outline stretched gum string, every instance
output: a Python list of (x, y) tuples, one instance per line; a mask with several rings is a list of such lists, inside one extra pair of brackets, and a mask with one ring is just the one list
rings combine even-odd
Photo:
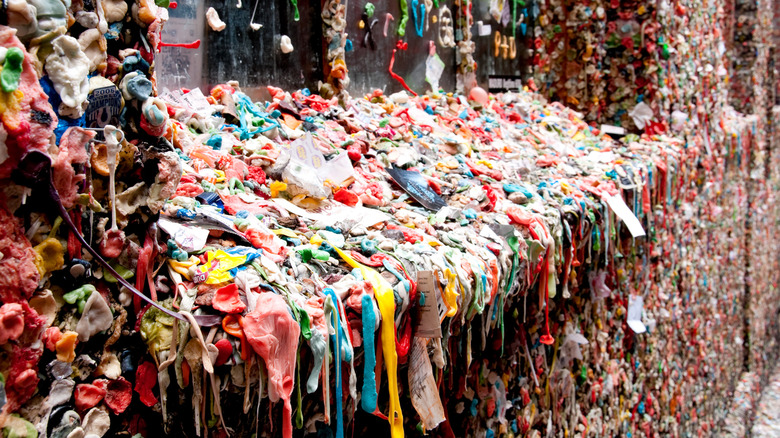
[(195, 41), (190, 43), (170, 43), (160, 42), (160, 46), (167, 47), (177, 47), (189, 49), (196, 49), (200, 48), (201, 40), (199, 39)]
[(190, 322), (180, 314), (167, 309), (140, 292), (112, 268), (100, 255), (84, 238), (77, 230), (66, 210), (59, 200), (59, 195), (51, 182), (49, 182), (53, 194), (57, 194), (55, 200), (58, 205), (59, 211), (65, 223), (70, 230), (93, 257), (97, 260), (100, 265), (116, 278), (120, 284), (131, 291), (140, 298), (168, 315), (185, 322)]
[[(381, 387), (381, 375), (383, 367), (383, 350), (381, 341), (380, 337), (380, 343), (375, 345), (377, 350), (375, 356), (376, 360), (375, 373), (374, 373), (376, 382), (377, 394)], [(372, 414), (386, 421), (388, 420), (388, 417), (381, 412), (377, 406)]]
[(298, 22), (300, 20), (300, 16), (298, 6), (298, 0), (290, 0), (294, 10), (294, 21)]
[(400, 438), (404, 436), (403, 421), (403, 416), (400, 406), (400, 400), (398, 388), (397, 373), (398, 359), (395, 346), (395, 325), (394, 321), (395, 305), (394, 296), (392, 288), (381, 276), (376, 270), (367, 267), (357, 262), (338, 248), (333, 248), (345, 262), (354, 268), (360, 269), (363, 278), (370, 283), (374, 289), (376, 299), (381, 315), (381, 339), (384, 359), (386, 366), (388, 378), (389, 410), (388, 420), (390, 424), (392, 438)]
[(406, 83), (404, 79), (400, 76), (393, 72), (393, 68), (395, 56), (397, 49), (394, 47), (388, 70), (391, 77), (400, 83), (403, 87), (403, 88), (412, 93), (415, 97), (419, 95), (411, 89)]
[(385, 21), (383, 33), (384, 37), (387, 37), (388, 27), (389, 27), (389, 23), (391, 20), (394, 21), (394, 17), (389, 13), (387, 13), (385, 17), (386, 18)]
[(547, 345), (552, 345), (554, 342), (554, 338), (550, 335), (549, 324), (549, 257), (551, 257), (548, 249), (548, 251), (543, 262), (541, 273), (542, 278), (540, 280), (541, 286), (544, 290), (545, 304), (545, 334), (540, 338), (540, 342)]
[(409, 19), (408, 4), (408, 0), (400, 0), (401, 19), (400, 19), (397, 31), (398, 36), (402, 37), (405, 36), (405, 30)]
[[(324, 363), (321, 369), (322, 385), (321, 383), (324, 409), (325, 423), (327, 424), (331, 424), (330, 417), (331, 408), (330, 407), (330, 354), (330, 335), (326, 334), (326, 350), (324, 356)], [(328, 328), (327, 332), (330, 332), (330, 325), (332, 322), (331, 315), (333, 306), (328, 306), (326, 300), (323, 304), (324, 316)]]
[[(105, 143), (107, 154), (107, 164), (109, 168), (109, 198), (111, 202), (111, 218), (112, 224), (111, 229), (113, 230), (117, 229), (116, 224), (116, 204), (115, 183), (115, 179), (117, 156), (119, 152), (119, 145), (124, 139), (124, 135), (122, 131), (111, 125), (106, 125), (104, 128)], [(118, 133), (119, 138), (116, 137)]]
[[(412, 7), (414, 22), (415, 31), (419, 37), (423, 37), (423, 31), (425, 23), (425, 19), (426, 11), (425, 4), (420, 5), (418, 0), (412, 0)], [(420, 15), (418, 17), (418, 9), (421, 9)]]
[(336, 332), (334, 335), (330, 335), (331, 341), (334, 345), (335, 378), (336, 388), (336, 392), (335, 396), (336, 402), (336, 422), (337, 426), (336, 433), (336, 438), (344, 438), (343, 423), (343, 394), (341, 370), (341, 364), (342, 360), (341, 353), (341, 324), (338, 305), (333, 301), (338, 299), (333, 290), (328, 288), (323, 291), (330, 300), (330, 304), (333, 308), (330, 314), (330, 318), (334, 321), (333, 326)]
[(38, 159), (47, 164), (39, 173), (36, 183), (46, 185), (41, 187), (45, 190), (49, 197), (58, 207), (59, 213), (68, 229), (74, 234), (77, 239), (98, 262), (106, 270), (117, 279), (120, 284), (128, 289), (143, 300), (170, 316), (185, 322), (190, 322), (179, 313), (167, 309), (140, 292), (112, 268), (100, 255), (85, 239), (73, 222), (67, 210), (63, 205), (58, 192), (52, 180), (51, 167), (51, 158), (39, 151), (33, 151), (26, 154), (22, 161)]
[(372, 31), (373, 27), (378, 23), (378, 19), (374, 18), (369, 24), (366, 18), (366, 32), (363, 39), (363, 47), (370, 45), (372, 49), (376, 49), (376, 43), (373, 36)]

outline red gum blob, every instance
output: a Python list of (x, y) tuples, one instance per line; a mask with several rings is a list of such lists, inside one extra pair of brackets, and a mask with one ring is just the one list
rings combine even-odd
[(122, 377), (117, 378), (119, 379), (109, 381), (106, 388), (105, 404), (116, 414), (120, 414), (124, 412), (132, 401), (132, 387), (131, 383)]
[(261, 167), (253, 166), (248, 166), (248, 174), (246, 178), (247, 180), (251, 180), (256, 182), (259, 184), (266, 184), (266, 175), (264, 171)]
[(240, 300), (238, 292), (238, 286), (235, 284), (231, 284), (217, 290), (212, 302), (212, 307), (217, 310), (227, 314), (241, 313), (246, 309), (246, 305)]
[(62, 333), (58, 327), (54, 326), (48, 328), (44, 333), (43, 337), (43, 341), (46, 349), (50, 351), (55, 351), (57, 342), (62, 338)]
[(204, 192), (203, 188), (199, 184), (191, 183), (181, 183), (177, 188), (175, 194), (176, 196), (193, 197), (193, 198), (200, 194)]
[(82, 412), (95, 406), (106, 396), (106, 389), (100, 386), (92, 384), (80, 384), (76, 386), (74, 394), (76, 409)]
[(255, 228), (249, 228), (245, 233), (247, 239), (252, 243), (255, 248), (261, 248), (274, 254), (279, 255), (283, 254), (285, 249), (282, 243), (281, 239), (279, 239), (272, 233)]
[(14, 412), (31, 398), (36, 391), (38, 382), (37, 365), (43, 351), (42, 347), (32, 348), (28, 345), (38, 341), (41, 337), (41, 332), (46, 322), (45, 318), (41, 317), (30, 307), (26, 301), (20, 301), (20, 305), (24, 316), (23, 331), (10, 351), (11, 365), (7, 373), (6, 386), (7, 402), (3, 409), (3, 413)]
[(351, 207), (357, 205), (359, 198), (357, 194), (346, 189), (342, 188), (335, 192), (333, 198), (337, 201)]
[(107, 258), (116, 258), (121, 254), (125, 241), (125, 236), (123, 231), (118, 229), (111, 229), (107, 230), (103, 239), (100, 244), (100, 251), (103, 256)]
[(30, 399), (35, 392), (39, 380), (37, 374), (37, 365), (41, 354), (41, 350), (15, 346), (12, 353), (12, 363), (6, 384), (7, 402), (3, 409), (4, 413), (14, 412)]
[(353, 161), (359, 161), (362, 157), (362, 152), (359, 146), (354, 144), (347, 147), (347, 153), (349, 158)]
[(36, 254), (16, 219), (0, 204), (0, 252), (3, 256), (0, 260), (0, 301), (5, 303), (16, 302), (29, 299), (37, 288), (40, 275), (34, 262)]
[(25, 327), (24, 320), (24, 311), (22, 305), (17, 303), (8, 303), (1, 306), (0, 309), (0, 344), (4, 344), (11, 340), (15, 340), (19, 338), (23, 332)]
[(223, 338), (216, 342), (214, 345), (218, 348), (219, 352), (215, 362), (215, 366), (220, 366), (226, 363), (228, 359), (229, 359), (233, 352), (233, 347), (229, 340)]
[(157, 370), (153, 363), (149, 362), (144, 362), (138, 366), (136, 373), (136, 379), (135, 390), (140, 396), (140, 401), (148, 407), (154, 406), (158, 401), (157, 397), (153, 394), (152, 390), (157, 382)]

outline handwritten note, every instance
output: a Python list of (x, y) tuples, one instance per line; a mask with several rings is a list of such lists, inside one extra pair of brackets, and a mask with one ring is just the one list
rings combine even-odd
[(412, 403), (420, 418), (426, 430), (432, 430), (445, 420), (444, 410), (432, 372), (432, 368), (427, 351), (427, 339), (415, 337), (413, 343), (411, 351), (408, 372), (409, 385)]
[(419, 310), (416, 329), (416, 335), (425, 338), (441, 338), (442, 336), (439, 314), (438, 303), (435, 284), (436, 278), (433, 271), (418, 271), (417, 278), (418, 291), (424, 295), (424, 303), (419, 306)]

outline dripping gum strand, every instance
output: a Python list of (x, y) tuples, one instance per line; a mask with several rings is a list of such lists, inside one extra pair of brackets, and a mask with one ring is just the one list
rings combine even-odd
[(393, 438), (400, 438), (404, 436), (403, 421), (403, 416), (400, 406), (397, 371), (398, 359), (394, 343), (396, 334), (394, 319), (395, 307), (394, 295), (392, 288), (377, 271), (360, 264), (338, 248), (333, 248), (345, 262), (351, 266), (360, 270), (363, 278), (372, 285), (381, 315), (381, 337), (384, 359), (387, 371), (390, 401), (390, 410), (388, 418), (391, 428), (391, 434)]

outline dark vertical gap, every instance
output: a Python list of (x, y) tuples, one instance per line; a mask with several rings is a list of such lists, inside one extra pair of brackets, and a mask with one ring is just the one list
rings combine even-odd
[(748, 157), (746, 189), (748, 197), (748, 206), (745, 221), (745, 228), (744, 247), (746, 252), (744, 276), (743, 311), (743, 372), (749, 372), (751, 367), (750, 364), (751, 339), (750, 332), (750, 313), (751, 289), (750, 285), (751, 269), (751, 259), (750, 255), (752, 227), (752, 220), (754, 196), (752, 188), (752, 183), (749, 176), (752, 165), (751, 161)]
[[(309, 57), (307, 62), (311, 64), (305, 65), (304, 74), (308, 87), (314, 91), (318, 81), (324, 80), (324, 40), (322, 28), (322, 15), (321, 17), (322, 6), (319, 0), (299, 1), (299, 12), (308, 11), (308, 16), (310, 21), (310, 25), (306, 27), (309, 36), (308, 43), (308, 47), (301, 47), (301, 50), (306, 50)], [(303, 14), (300, 19), (304, 19)], [(302, 26), (299, 21), (298, 25)]]
[(763, 173), (764, 180), (768, 184), (770, 180), (770, 165), (772, 158), (772, 154), (774, 135), (774, 125), (772, 115), (773, 106), (777, 98), (776, 93), (775, 60), (775, 47), (770, 47), (768, 51), (767, 66), (766, 76), (767, 80), (769, 95), (765, 109), (764, 119), (765, 123), (765, 129), (767, 142)]

